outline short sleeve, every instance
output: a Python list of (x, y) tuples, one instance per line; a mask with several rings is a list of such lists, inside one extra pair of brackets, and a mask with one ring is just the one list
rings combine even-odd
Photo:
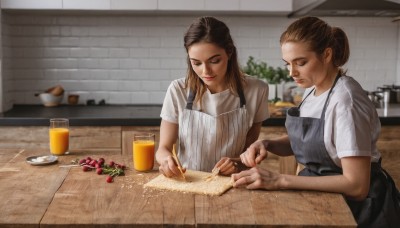
[(186, 79), (183, 78), (172, 81), (167, 90), (164, 100), (160, 116), (163, 120), (174, 123), (178, 124), (180, 114), (185, 107), (187, 99), (187, 91), (185, 88), (185, 80)]
[(250, 76), (246, 76), (247, 84), (244, 91), (246, 99), (246, 106), (250, 115), (251, 115), (253, 123), (258, 123), (262, 122), (267, 119), (268, 119), (269, 115), (268, 104), (268, 97), (269, 91), (268, 84), (261, 80), (257, 78)]
[(351, 156), (371, 156), (372, 146), (371, 142), (373, 142), (371, 134), (371, 130), (370, 115), (366, 112), (364, 112), (363, 108), (356, 104), (349, 102), (342, 102), (351, 104), (337, 104), (336, 111), (337, 117), (335, 121), (335, 138), (334, 142), (336, 146), (337, 153), (339, 158)]
[(256, 105), (254, 119), (254, 123), (257, 123), (262, 122), (268, 118), (269, 118), (268, 99), (269, 89), (268, 84), (260, 80), (259, 79), (260, 83), (258, 85), (257, 103)]

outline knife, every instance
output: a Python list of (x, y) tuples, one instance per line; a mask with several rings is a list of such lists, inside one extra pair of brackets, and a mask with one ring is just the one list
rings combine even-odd
[(181, 164), (177, 156), (175, 149), (175, 143), (173, 146), (172, 154), (173, 152), (173, 157), (175, 161), (177, 164), (179, 170), (183, 179), (186, 181), (186, 180)]

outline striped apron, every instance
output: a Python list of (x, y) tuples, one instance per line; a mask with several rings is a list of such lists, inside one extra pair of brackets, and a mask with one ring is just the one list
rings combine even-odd
[(210, 172), (218, 161), (223, 157), (238, 157), (243, 151), (245, 145), (247, 133), (252, 124), (245, 107), (245, 100), (243, 92), (239, 93), (240, 101), (240, 107), (234, 110), (214, 116), (198, 111), (192, 109), (195, 93), (190, 91), (186, 107), (183, 111), (179, 118), (179, 124), (178, 155), (183, 167), (189, 169)]

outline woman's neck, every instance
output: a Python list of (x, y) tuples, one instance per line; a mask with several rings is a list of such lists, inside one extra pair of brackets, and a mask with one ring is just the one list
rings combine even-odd
[(224, 91), (228, 89), (228, 85), (226, 81), (224, 81), (223, 84), (215, 85), (211, 87), (212, 86), (207, 86), (207, 87), (211, 94), (219, 93)]
[(322, 94), (326, 91), (330, 89), (332, 87), (337, 75), (338, 75), (339, 70), (337, 69), (334, 70), (329, 72), (328, 72), (326, 76), (325, 77), (322, 82), (317, 85), (315, 85), (315, 90), (314, 95), (317, 96), (321, 95)]

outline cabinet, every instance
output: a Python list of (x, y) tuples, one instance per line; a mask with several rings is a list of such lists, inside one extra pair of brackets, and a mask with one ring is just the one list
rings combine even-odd
[(156, 10), (158, 5), (158, 1), (156, 0), (111, 0), (110, 7), (111, 10)]
[(261, 11), (280, 12), (291, 12), (292, 10), (292, 0), (279, 0), (275, 1), (275, 0), (271, 1), (271, 0), (267, 1), (263, 0), (240, 0), (240, 10), (245, 11), (258, 11), (263, 12)]
[(179, 10), (177, 11), (184, 10), (204, 10), (204, 0), (158, 0), (158, 10)]
[(63, 0), (1, 0), (1, 8), (4, 9), (62, 9), (63, 5)]
[(46, 10), (50, 9), (65, 10), (99, 10), (103, 11), (108, 10), (112, 11), (116, 10), (150, 12), (148, 13), (161, 12), (181, 12), (185, 11), (200, 12), (220, 12), (220, 11), (237, 13), (252, 12), (275, 15), (284, 15), (284, 16), (293, 11), (293, 0), (271, 0), (267, 1), (263, 0), (83, 0), (1, 0), (1, 9), (19, 9)]
[(83, 10), (108, 10), (112, 7), (111, 6), (110, 0), (83, 0), (85, 1), (79, 0), (63, 0), (63, 4), (62, 9), (66, 9)]
[[(121, 153), (121, 126), (99, 127), (80, 127), (70, 126), (70, 151), (79, 153), (79, 152), (84, 151), (94, 153)], [(34, 126), (30, 127), (0, 127), (0, 148), (9, 149), (42, 149), (44, 154), (49, 152), (49, 138), (48, 127), (39, 127)]]
[(216, 11), (238, 11), (240, 8), (240, 0), (217, 0), (219, 1), (211, 0), (205, 0), (204, 4), (204, 8), (205, 10)]

